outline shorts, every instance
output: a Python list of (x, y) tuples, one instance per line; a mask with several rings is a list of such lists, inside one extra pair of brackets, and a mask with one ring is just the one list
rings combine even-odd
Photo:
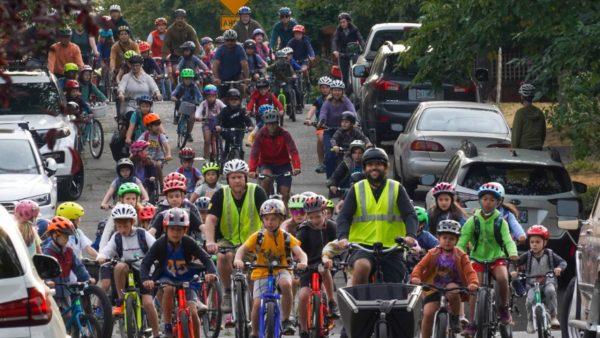
[[(267, 293), (268, 283), (268, 278), (262, 278), (253, 281), (253, 299), (261, 298), (262, 294)], [(276, 281), (278, 282), (281, 280), (288, 280), (291, 284), (292, 276), (288, 270), (280, 270), (276, 276)]]
[(300, 274), (299, 275), (300, 285), (301, 289), (302, 287), (306, 287), (310, 288), (310, 285), (312, 277), (313, 272), (317, 272), (319, 271), (315, 269), (313, 270), (308, 270)]
[(441, 294), (438, 292), (433, 292), (433, 293), (426, 295), (423, 300), (423, 305), (434, 302), (440, 302), (441, 300)]
[[(402, 283), (406, 273), (406, 266), (402, 256), (402, 252), (398, 251), (385, 255), (381, 260), (381, 270), (383, 273), (383, 278), (386, 283)], [(371, 273), (374, 274), (375, 260), (374, 255), (360, 250), (355, 250), (350, 256), (348, 262), (350, 268), (353, 268), (354, 263), (359, 259), (366, 259), (370, 262), (372, 269)]]
[[(145, 294), (152, 294), (152, 290), (149, 290), (144, 287), (140, 287), (142, 286), (142, 282), (140, 276), (139, 269), (134, 267), (134, 271), (133, 272), (136, 285), (138, 286), (140, 290), (140, 294), (144, 295)], [(113, 275), (113, 268), (112, 266), (102, 265), (101, 267), (100, 265), (100, 270), (99, 274), (100, 280), (105, 279), (112, 279)]]
[[(501, 258), (494, 261), (494, 262), (490, 264), (490, 271), (492, 271), (496, 268), (500, 266), (507, 266), (508, 264), (506, 259)], [(472, 260), (472, 266), (475, 271), (479, 273), (483, 273), (485, 270), (484, 264), (478, 262), (474, 260)]]
[[(193, 302), (197, 303), (198, 297), (196, 290), (189, 288), (185, 290), (186, 294), (186, 300), (189, 302)], [(172, 279), (168, 277), (161, 277), (159, 280), (159, 282), (172, 282)]]
[[(274, 175), (282, 174), (288, 172), (292, 172), (292, 167), (290, 162), (286, 164), (279, 165), (273, 164), (265, 164), (261, 165), (260, 170), (267, 169), (271, 170)], [(278, 186), (291, 187), (292, 183), (292, 176), (280, 176), (275, 179)]]
[(322, 136), (323, 136), (325, 129), (319, 129), (315, 131), (315, 135)]

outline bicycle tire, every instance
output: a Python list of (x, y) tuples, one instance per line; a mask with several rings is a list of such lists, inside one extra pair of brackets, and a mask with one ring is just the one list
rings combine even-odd
[[(95, 159), (99, 159), (102, 155), (103, 150), (104, 146), (104, 136), (102, 124), (97, 120), (93, 118), (92, 122), (90, 134), (90, 140), (88, 140), (91, 155)], [(97, 142), (97, 150), (94, 146), (94, 142)]]
[(538, 338), (544, 338), (548, 337), (547, 334), (546, 330), (544, 329), (545, 323), (544, 317), (544, 313), (541, 307), (536, 307), (534, 314), (534, 320), (536, 324)]
[(190, 338), (194, 336), (190, 334), (190, 327), (191, 329), (190, 323), (190, 319), (187, 312), (185, 311), (180, 311), (179, 317), (179, 321), (178, 336), (184, 338)]
[(296, 121), (296, 104), (297, 104), (296, 100), (295, 93), (292, 93), (290, 97), (290, 101), (288, 105), (289, 107), (288, 113), (291, 121), (294, 122)]
[(275, 320), (275, 306), (276, 306), (275, 302), (271, 301), (266, 303), (265, 316), (264, 315), (265, 321), (265, 332), (264, 337), (267, 338), (280, 338), (276, 336), (275, 330), (276, 326)]
[(234, 298), (236, 311), (235, 332), (235, 338), (248, 338), (249, 334), (248, 329), (248, 321), (246, 311), (246, 306), (245, 301), (246, 295), (246, 291), (242, 281), (235, 281), (234, 284)]
[[(94, 318), (100, 326), (102, 330), (102, 337), (108, 338), (112, 336), (113, 326), (112, 306), (111, 303), (103, 289), (96, 285), (89, 285), (84, 291), (84, 296), (82, 299), (82, 305), (86, 314)], [(89, 300), (92, 296), (96, 297), (101, 304), (94, 304)], [(100, 309), (101, 313), (95, 310)]]
[(320, 338), (322, 330), (322, 323), (320, 314), (321, 300), (317, 294), (313, 294), (309, 303), (308, 310), (309, 326), (308, 326), (310, 338)]
[(227, 161), (229, 161), (235, 159), (242, 159), (243, 161), (243, 155), (242, 157), (241, 151), (238, 147), (234, 147), (230, 149), (230, 150), (227, 157)]
[(124, 321), (126, 330), (126, 338), (136, 338), (138, 333), (138, 327), (136, 317), (136, 310), (137, 306), (136, 301), (133, 297), (127, 297), (125, 304), (125, 309), (123, 321)]
[(202, 319), (202, 326), (205, 337), (218, 338), (221, 328), (222, 313), (221, 309), (221, 305), (223, 297), (222, 292), (222, 288), (219, 281), (209, 283), (203, 283), (203, 289), (205, 286), (209, 289), (206, 292), (207, 297), (205, 298), (202, 292), (202, 298), (204, 303), (208, 308)]
[(180, 149), (186, 146), (188, 136), (187, 133), (187, 119), (183, 117), (183, 115), (179, 118), (177, 126), (177, 144)]
[(284, 110), (283, 115), (280, 115), (280, 126), (282, 126), (283, 128), (284, 122), (284, 116), (287, 115), (288, 106), (287, 103), (287, 99), (286, 95), (282, 92), (277, 97), (279, 102), (281, 103)]
[(434, 320), (433, 331), (433, 335), (431, 335), (435, 338), (446, 338), (452, 336), (449, 334), (448, 319), (448, 313), (444, 312), (438, 312), (435, 317)]
[(84, 314), (79, 318), (82, 328), (76, 325), (72, 328), (72, 338), (98, 338), (103, 337), (102, 329), (100, 325), (96, 319), (92, 316)]
[(489, 338), (489, 317), (490, 309), (492, 305), (490, 299), (490, 294), (486, 288), (481, 288), (477, 295), (475, 314), (477, 331), (476, 332), (475, 338)]

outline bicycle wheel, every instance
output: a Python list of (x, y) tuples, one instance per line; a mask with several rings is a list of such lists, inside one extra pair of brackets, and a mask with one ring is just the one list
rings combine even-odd
[(292, 93), (290, 96), (290, 101), (288, 105), (288, 113), (291, 121), (294, 122), (296, 121), (296, 100), (295, 93)]
[(93, 158), (98, 159), (101, 157), (103, 151), (104, 145), (104, 139), (103, 128), (101, 124), (97, 119), (93, 119), (91, 124), (91, 128), (88, 143), (89, 141), (90, 152)]
[(84, 291), (84, 296), (82, 299), (82, 306), (86, 315), (93, 317), (100, 326), (102, 330), (102, 337), (111, 337), (113, 329), (113, 320), (111, 303), (103, 289), (96, 285), (89, 285)]
[(308, 305), (308, 313), (309, 323), (308, 327), (309, 331), (309, 336), (312, 338), (317, 338), (321, 337), (321, 333), (322, 325), (320, 313), (321, 301), (320, 297), (317, 294), (313, 294), (310, 301)]
[(222, 314), (221, 310), (222, 294), (222, 289), (219, 281), (211, 283), (203, 283), (201, 292), (202, 294), (201, 298), (208, 308), (202, 319), (202, 325), (205, 337), (218, 338), (221, 328), (221, 324)]
[(246, 295), (246, 291), (242, 281), (236, 281), (234, 285), (234, 291), (235, 317), (235, 338), (248, 338), (249, 334), (248, 329), (248, 317), (246, 311), (246, 306), (245, 301)]
[(435, 317), (434, 321), (433, 330), (433, 337), (436, 338), (443, 338), (450, 337), (449, 333), (448, 322), (448, 313), (444, 312), (439, 312)]
[(479, 290), (477, 295), (475, 315), (475, 319), (477, 330), (475, 337), (478, 338), (489, 338), (490, 330), (490, 316), (489, 316), (492, 306), (489, 292), (485, 287)]
[(94, 317), (89, 315), (81, 315), (79, 319), (81, 326), (75, 325), (72, 329), (72, 338), (98, 338), (103, 337), (102, 329), (100, 325)]
[(545, 328), (545, 322), (544, 313), (541, 307), (536, 307), (534, 314), (534, 320), (536, 324), (537, 332), (537, 336), (540, 338), (544, 338), (548, 337)]
[(275, 328), (276, 328), (276, 324), (275, 322), (276, 318), (275, 311), (276, 311), (275, 306), (276, 306), (275, 302), (271, 301), (266, 303), (265, 316), (264, 315), (265, 321), (265, 332), (264, 337), (267, 338), (278, 338), (280, 337), (276, 337)]
[(136, 314), (137, 303), (134, 297), (127, 297), (125, 304), (124, 322), (126, 327), (126, 338), (136, 338), (138, 333)]
[(231, 148), (227, 156), (227, 161), (229, 161), (233, 159), (241, 159), (243, 160), (240, 149), (236, 146)]
[(177, 144), (180, 149), (186, 146), (188, 136), (187, 133), (187, 120), (183, 115), (179, 118), (178, 122), (177, 133)]
[(280, 115), (280, 126), (283, 126), (284, 124), (284, 116), (287, 115), (288, 110), (287, 99), (286, 95), (284, 93), (280, 93), (278, 96), (278, 99), (282, 105), (284, 109), (283, 115)]

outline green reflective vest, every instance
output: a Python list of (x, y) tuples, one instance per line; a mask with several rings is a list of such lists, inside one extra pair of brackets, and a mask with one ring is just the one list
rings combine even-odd
[[(258, 209), (255, 204), (255, 192), (257, 185), (253, 183), (247, 183), (247, 189), (241, 210), (239, 210), (234, 200), (231, 190), (229, 186), (223, 186), (223, 204), (222, 214), (220, 218), (220, 231), (223, 237), (234, 245), (240, 245), (252, 234), (261, 228), (261, 221)], [(243, 219), (243, 225), (241, 222)]]
[(396, 202), (399, 194), (400, 183), (396, 181), (388, 179), (384, 188), (378, 201), (376, 201), (370, 185), (366, 179), (365, 179), (354, 184), (354, 189), (356, 201), (356, 210), (353, 216), (353, 221), (350, 229), (348, 241), (372, 246), (375, 242), (382, 242), (384, 247), (391, 247), (395, 245), (395, 238), (406, 236), (406, 227), (401, 217), (401, 214)]

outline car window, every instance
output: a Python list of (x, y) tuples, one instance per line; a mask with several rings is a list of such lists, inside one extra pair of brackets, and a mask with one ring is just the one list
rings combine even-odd
[[(0, 105), (0, 114), (4, 115), (11, 114), (17, 114), (21, 115), (28, 114), (54, 114), (59, 111), (60, 97), (53, 83), (49, 82), (41, 82), (39, 83), (13, 83), (8, 89), (8, 95), (4, 96), (8, 98), (8, 104)], [(0, 84), (0, 90), (4, 91), (6, 84)]]
[(391, 54), (384, 60), (384, 73), (387, 75), (405, 80), (411, 80), (415, 77), (418, 72), (419, 68), (415, 62), (407, 67), (402, 67), (398, 65), (399, 58), (402, 54)]
[(27, 140), (3, 139), (0, 142), (0, 158), (5, 159), (12, 159), (9, 161), (2, 161), (0, 164), (0, 175), (7, 174), (40, 174), (38, 164), (30, 144)]
[(1, 227), (0, 229), (0, 279), (12, 278), (20, 276), (24, 273), (10, 237), (8, 235)]
[[(413, 113), (410, 118), (404, 131), (404, 133), (408, 133), (413, 131), (412, 130), (416, 120), (418, 120), (418, 114), (420, 117), (420, 114)], [(416, 109), (415, 107), (415, 112), (420, 109), (419, 108), (418, 106)]]
[(433, 107), (425, 110), (422, 115), (417, 127), (418, 130), (431, 131), (459, 132), (482, 133), (493, 133), (504, 134), (509, 132), (502, 116), (497, 111), (482, 109), (476, 109), (445, 107)]
[(395, 44), (405, 39), (405, 33), (403, 30), (399, 30), (381, 30), (376, 32), (372, 39), (370, 47), (370, 51), (377, 51), (382, 45), (386, 41), (390, 41)]
[(475, 190), (484, 183), (489, 182), (499, 182), (504, 186), (507, 194), (514, 195), (549, 195), (567, 192), (572, 189), (570, 177), (564, 168), (553, 166), (534, 165), (523, 163), (488, 163), (476, 162), (469, 165), (467, 171), (462, 180), (459, 184), (464, 187)]

